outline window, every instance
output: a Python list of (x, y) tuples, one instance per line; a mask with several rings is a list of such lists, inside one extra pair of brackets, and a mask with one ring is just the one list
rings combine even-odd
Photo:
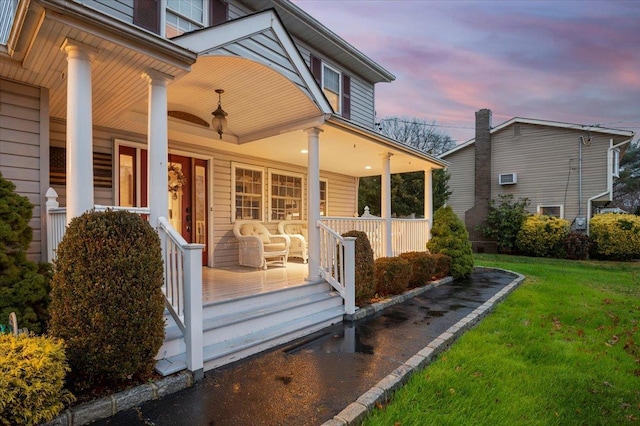
[(232, 202), (235, 206), (235, 213), (233, 220), (245, 219), (256, 220), (262, 220), (263, 190), (263, 169), (242, 164), (232, 163), (232, 177), (233, 181), (232, 194)]
[(180, 35), (180, 34), (204, 27), (205, 18), (204, 7), (204, 0), (167, 0), (166, 7), (166, 14), (165, 37), (170, 38)]
[(302, 175), (294, 174), (287, 174), (283, 172), (275, 171), (270, 171), (270, 220), (276, 221), (283, 220), (296, 220), (303, 219), (302, 213), (303, 211), (303, 200), (302, 196), (303, 180)]
[(116, 169), (118, 173), (116, 178), (114, 191), (117, 205), (128, 207), (144, 207), (148, 206), (147, 199), (147, 185), (148, 181), (147, 176), (147, 150), (140, 145), (131, 142), (120, 140), (116, 140)]
[(552, 217), (563, 218), (564, 213), (563, 209), (563, 205), (537, 205), (537, 213), (541, 215), (554, 216)]
[(328, 216), (328, 205), (327, 190), (328, 182), (325, 180), (321, 180), (319, 181), (320, 187), (320, 216)]
[(335, 113), (339, 114), (346, 119), (351, 119), (351, 77), (323, 63), (322, 60), (312, 54), (310, 57), (310, 66), (312, 74), (323, 91), (324, 94)]
[(620, 169), (620, 152), (617, 148), (611, 151), (612, 157), (612, 175), (615, 177), (619, 177)]
[(17, 6), (18, 0), (6, 0), (1, 2), (0, 3), (0, 44), (3, 45), (7, 43), (13, 23), (15, 17)]

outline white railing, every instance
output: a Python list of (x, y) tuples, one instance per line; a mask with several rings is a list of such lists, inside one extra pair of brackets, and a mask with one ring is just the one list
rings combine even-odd
[(49, 188), (46, 193), (47, 229), (47, 262), (53, 262), (56, 258), (56, 250), (63, 237), (66, 230), (66, 208), (60, 208), (57, 200), (58, 194), (53, 188)]
[(189, 244), (170, 224), (166, 218), (160, 216), (158, 230), (162, 246), (165, 274), (165, 281), (163, 289), (167, 308), (176, 323), (183, 333), (186, 345), (187, 368), (198, 375), (202, 375), (203, 367), (203, 335), (202, 280), (202, 256), (203, 244)]
[(384, 256), (384, 252), (383, 239), (385, 226), (384, 219), (378, 218), (366, 218), (362, 217), (358, 218), (340, 217), (324, 217), (319, 220), (326, 226), (340, 235), (351, 230), (366, 232), (367, 236), (376, 259)]
[(343, 237), (339, 234), (320, 221), (316, 222), (320, 232), (320, 270), (321, 276), (337, 290), (344, 300), (346, 314), (355, 314), (355, 237)]
[(428, 219), (392, 219), (392, 248), (394, 256), (407, 252), (416, 251), (425, 251), (429, 237), (430, 229), (430, 224)]

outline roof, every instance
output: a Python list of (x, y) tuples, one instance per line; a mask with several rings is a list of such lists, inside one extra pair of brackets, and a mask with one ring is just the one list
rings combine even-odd
[[(632, 131), (624, 130), (603, 127), (596, 125), (587, 125), (536, 119), (517, 117), (515, 117), (494, 127), (489, 132), (493, 134), (514, 124), (521, 123), (575, 130), (580, 130), (595, 133), (600, 133), (621, 136), (626, 136), (631, 138), (636, 134)], [(440, 155), (439, 158), (443, 158), (467, 147), (475, 143), (475, 137)]]

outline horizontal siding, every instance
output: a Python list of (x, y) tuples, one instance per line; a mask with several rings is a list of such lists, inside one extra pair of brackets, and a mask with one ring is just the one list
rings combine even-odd
[(449, 188), (452, 193), (448, 201), (448, 204), (460, 219), (465, 220), (465, 212), (474, 206), (475, 180), (475, 147), (471, 145), (446, 157), (445, 160), (452, 164), (447, 169), (450, 175)]
[(87, 6), (128, 23), (133, 23), (133, 6), (134, 0), (75, 0)]
[(30, 202), (34, 205), (32, 217), (29, 224), (33, 231), (33, 238), (27, 252), (29, 259), (39, 261), (41, 258), (42, 231), (41, 227), (42, 205), (40, 183), (40, 133), (41, 129), (40, 116), (40, 89), (0, 79), (0, 171), (4, 177), (15, 184), (17, 193), (28, 198)]
[[(579, 137), (588, 135), (580, 130), (562, 129), (545, 126), (540, 126), (522, 123), (520, 136), (514, 136), (512, 126), (492, 135), (492, 194), (494, 198), (501, 194), (513, 194), (515, 198), (530, 198), (529, 212), (535, 213), (538, 205), (564, 205), (564, 218), (572, 221), (579, 214)], [(591, 197), (607, 190), (607, 153), (610, 137), (593, 133), (590, 146), (582, 146), (582, 160), (582, 214), (587, 215), (587, 201)], [(498, 180), (499, 173), (517, 173), (517, 183), (513, 185), (499, 185)]]

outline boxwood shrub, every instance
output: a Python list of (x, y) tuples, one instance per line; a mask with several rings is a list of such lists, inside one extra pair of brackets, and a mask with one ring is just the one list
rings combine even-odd
[(50, 333), (65, 340), (71, 372), (69, 378), (73, 390), (81, 391), (96, 386), (119, 386), (143, 379), (151, 373), (156, 356), (164, 338), (164, 299), (161, 289), (163, 282), (163, 266), (159, 237), (149, 224), (137, 215), (123, 211), (88, 212), (72, 220), (58, 248), (52, 286)]
[(408, 252), (400, 254), (399, 257), (408, 261), (412, 267), (412, 273), (409, 282), (409, 287), (419, 287), (434, 279), (436, 271), (436, 258), (428, 252)]
[(435, 254), (431, 254), (431, 257), (435, 259), (435, 268), (434, 279), (440, 279), (449, 276), (451, 267), (452, 261), (451, 257), (440, 253)]
[(374, 260), (373, 251), (371, 247), (370, 242), (365, 232), (352, 230), (341, 235), (344, 237), (355, 237), (355, 298), (357, 302), (367, 301), (372, 298), (375, 294), (374, 267)]
[(409, 261), (400, 257), (382, 257), (375, 260), (375, 273), (376, 293), (381, 296), (397, 294), (403, 293), (408, 287), (412, 272), (412, 267)]
[(66, 360), (63, 342), (56, 338), (23, 334), (16, 336), (12, 334), (0, 334), (0, 423), (11, 425), (44, 423), (54, 419), (66, 405), (74, 401), (74, 397), (69, 391), (64, 389), (64, 383), (65, 375), (69, 370)]
[(516, 243), (518, 251), (523, 255), (539, 257), (555, 257), (564, 258), (564, 243), (566, 238), (570, 231), (570, 225), (567, 220), (545, 215), (533, 215), (526, 218), (517, 236)]
[(590, 222), (590, 236), (593, 243), (592, 252), (594, 256), (601, 259), (618, 260), (625, 260), (640, 259), (640, 217), (635, 215), (625, 214), (607, 213), (595, 215)]

